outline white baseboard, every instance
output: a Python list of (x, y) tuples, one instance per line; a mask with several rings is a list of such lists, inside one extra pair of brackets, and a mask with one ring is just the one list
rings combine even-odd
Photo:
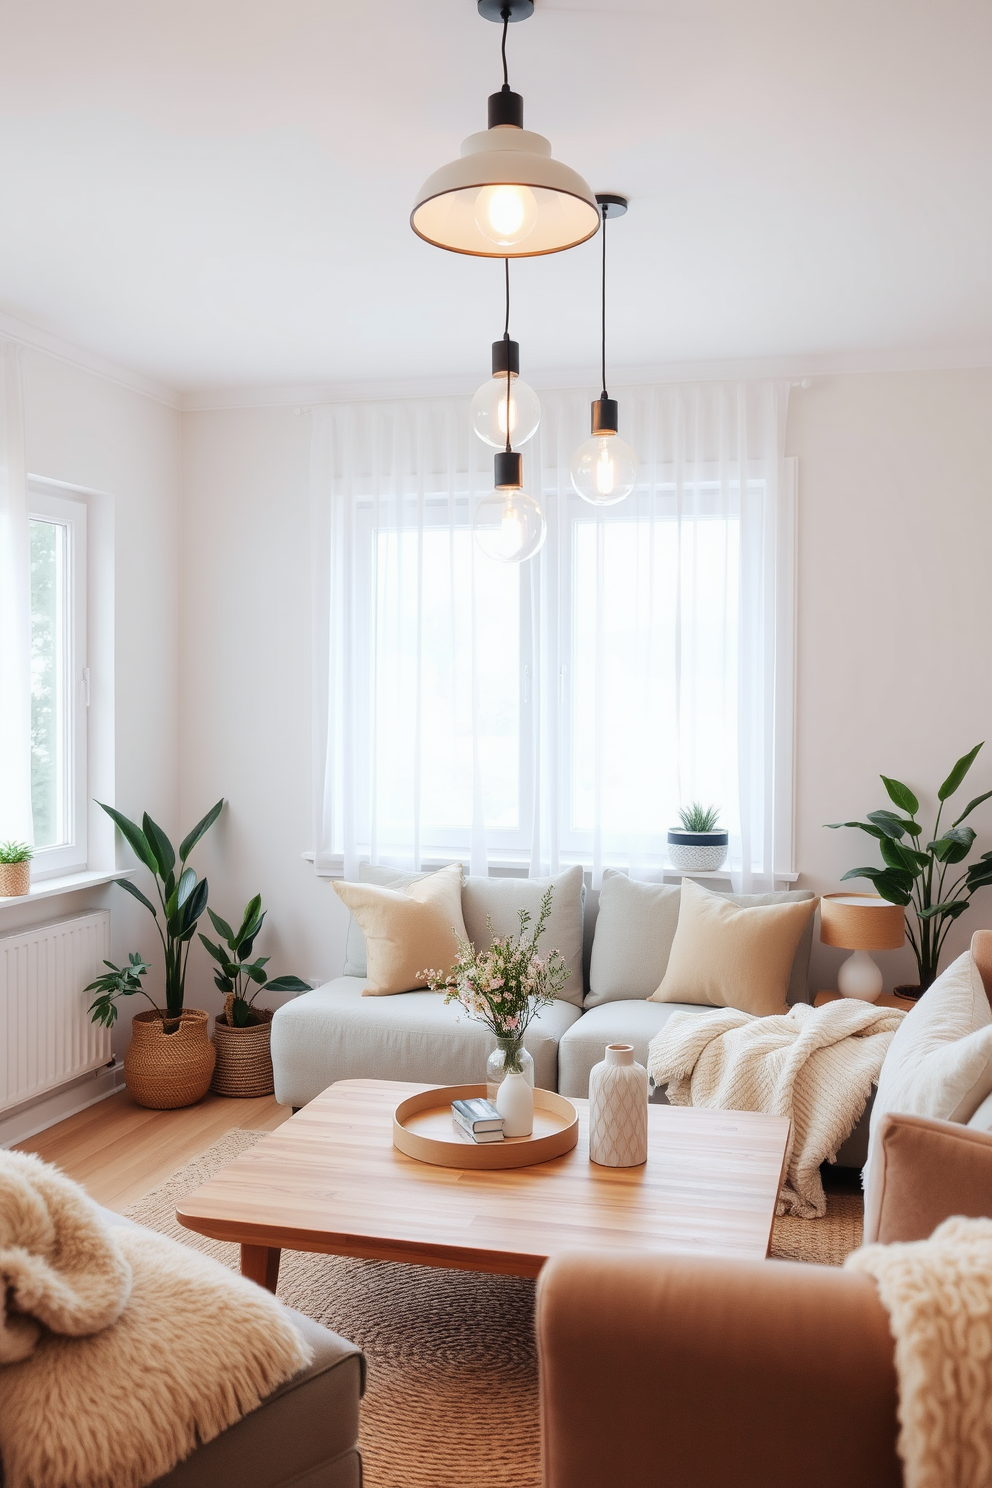
[(0, 1148), (8, 1148), (87, 1108), (124, 1088), (123, 1062), (116, 1058), (112, 1063), (32, 1100), (0, 1113)]

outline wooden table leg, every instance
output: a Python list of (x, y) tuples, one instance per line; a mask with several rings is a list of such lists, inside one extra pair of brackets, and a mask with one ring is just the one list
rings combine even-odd
[(277, 1287), (281, 1250), (277, 1248), (242, 1244), (240, 1248), (241, 1252), (241, 1274), (274, 1293)]

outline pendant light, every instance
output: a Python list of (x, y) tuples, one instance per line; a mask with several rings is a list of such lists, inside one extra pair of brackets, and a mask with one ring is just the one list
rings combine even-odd
[[(510, 436), (507, 432), (505, 448), (494, 455), (494, 491), (480, 501), (473, 520), (475, 538), (481, 550), (490, 558), (507, 563), (523, 562), (534, 556), (544, 544), (547, 531), (545, 518), (537, 501), (523, 490), (522, 455), (512, 450)], [(510, 378), (504, 382), (507, 405), (505, 422), (508, 430), (510, 425)]]
[(520, 445), (532, 437), (540, 421), (540, 403), (534, 390), (519, 378), (519, 343), (509, 337), (510, 294), (509, 283), (509, 259), (505, 259), (505, 317), (503, 338), (492, 343), (492, 377), (476, 391), (471, 406), (472, 425), (480, 440), (496, 448), (503, 448), (509, 439), (510, 443)]
[(625, 198), (612, 195), (596, 195), (602, 214), (601, 366), (602, 388), (600, 397), (591, 404), (591, 437), (576, 450), (569, 465), (573, 487), (580, 497), (595, 506), (612, 505), (626, 498), (633, 489), (637, 479), (638, 459), (632, 448), (618, 437), (618, 402), (608, 396), (606, 384), (605, 338), (606, 334), (606, 223), (609, 218), (623, 215), (629, 206)]
[(599, 211), (589, 186), (576, 172), (551, 158), (551, 143), (541, 135), (523, 129), (523, 98), (509, 88), (506, 55), (507, 24), (527, 19), (533, 12), (534, 0), (478, 0), (479, 15), (502, 24), (503, 87), (488, 99), (488, 129), (469, 136), (462, 144), (460, 157), (431, 175), (418, 192), (410, 220), (414, 231), (427, 242), (450, 251), (487, 257), (527, 257), (570, 249), (594, 235), (599, 225)]

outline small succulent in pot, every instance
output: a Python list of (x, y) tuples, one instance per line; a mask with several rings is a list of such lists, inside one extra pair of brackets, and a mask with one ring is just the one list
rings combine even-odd
[(726, 858), (729, 845), (728, 831), (718, 829), (719, 810), (717, 806), (704, 806), (696, 801), (689, 806), (678, 809), (682, 827), (669, 830), (667, 839), (670, 860), (675, 867), (687, 872), (714, 872), (721, 867)]
[(18, 897), (28, 894), (30, 890), (30, 862), (33, 856), (33, 850), (28, 843), (9, 840), (0, 844), (0, 897)]
[(214, 972), (215, 985), (226, 994), (225, 1013), (229, 1028), (243, 1028), (253, 1026), (261, 1020), (253, 1006), (255, 999), (261, 991), (279, 991), (306, 992), (310, 990), (310, 984), (291, 974), (268, 980), (264, 968), (270, 958), (263, 956), (251, 960), (253, 948), (266, 914), (261, 908), (261, 896), (257, 893), (247, 904), (239, 930), (235, 930), (210, 908), (208, 914), (215, 930), (222, 940), (215, 944), (200, 932), (199, 939), (217, 965)]

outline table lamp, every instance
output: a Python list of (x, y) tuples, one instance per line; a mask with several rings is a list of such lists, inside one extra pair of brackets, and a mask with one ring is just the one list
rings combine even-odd
[(820, 938), (822, 943), (854, 951), (839, 967), (837, 983), (841, 995), (871, 1002), (876, 1001), (883, 990), (883, 974), (868, 952), (900, 948), (905, 940), (904, 908), (871, 894), (838, 893), (822, 896), (820, 902), (821, 921)]

